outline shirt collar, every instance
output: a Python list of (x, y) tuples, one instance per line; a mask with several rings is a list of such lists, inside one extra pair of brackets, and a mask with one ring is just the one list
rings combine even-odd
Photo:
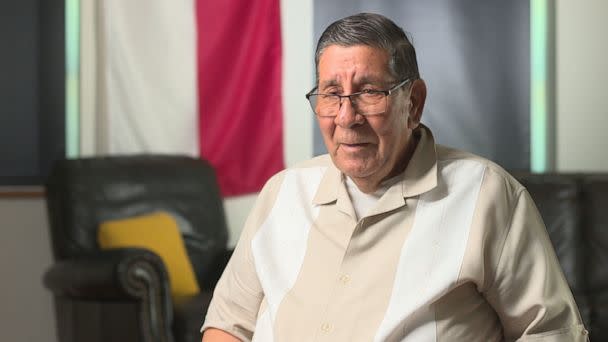
[[(390, 193), (392, 198), (402, 203), (404, 198), (413, 197), (433, 189), (437, 184), (437, 157), (433, 135), (429, 128), (424, 125), (420, 124), (419, 128), (413, 133), (418, 136), (419, 141), (406, 169), (402, 175), (403, 178), (392, 186), (387, 192)], [(342, 172), (331, 162), (320, 183), (316, 193), (313, 199), (313, 204), (319, 205), (323, 204), (327, 204), (335, 201), (342, 202), (341, 198), (346, 196), (345, 200), (349, 197), (345, 190), (342, 178)]]
[(403, 198), (413, 197), (426, 192), (436, 187), (437, 183), (437, 156), (434, 138), (429, 128), (421, 124), (414, 134), (419, 134), (419, 141), (414, 153), (403, 175), (403, 179), (401, 183)]
[(338, 197), (339, 192), (341, 192), (343, 185), (342, 178), (342, 174), (340, 170), (339, 171), (332, 161), (329, 166), (325, 172), (318, 187), (317, 191), (313, 199), (313, 204), (319, 205), (323, 204), (327, 204), (336, 201)]

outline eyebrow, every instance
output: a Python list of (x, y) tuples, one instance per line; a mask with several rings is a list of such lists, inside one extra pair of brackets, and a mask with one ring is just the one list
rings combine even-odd
[[(378, 77), (370, 76), (362, 76), (362, 77), (355, 80), (355, 85), (359, 85), (358, 86), (367, 84), (380, 85), (384, 86), (391, 82), (385, 82), (379, 78)], [(331, 79), (321, 82), (319, 85), (319, 89), (322, 89), (333, 86), (338, 86), (342, 85), (340, 84), (335, 79)]]
[(386, 82), (382, 79), (377, 77), (371, 76), (364, 76), (357, 80), (356, 84), (362, 85), (363, 84), (370, 84), (385, 85), (389, 82)]
[(325, 88), (332, 86), (337, 86), (341, 85), (334, 79), (329, 80), (325, 81), (324, 81), (318, 85), (320, 89)]

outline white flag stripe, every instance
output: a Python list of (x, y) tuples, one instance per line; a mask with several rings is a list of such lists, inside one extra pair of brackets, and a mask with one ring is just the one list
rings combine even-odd
[(100, 88), (100, 128), (105, 128), (104, 141), (99, 145), (97, 153), (110, 153), (114, 154), (150, 152), (155, 153), (179, 153), (198, 156), (198, 114), (196, 60), (196, 30), (194, 4), (192, 0), (172, 2), (161, 0), (141, 0), (137, 1), (105, 0), (100, 5), (100, 18), (101, 38), (99, 42), (101, 60), (99, 66)]

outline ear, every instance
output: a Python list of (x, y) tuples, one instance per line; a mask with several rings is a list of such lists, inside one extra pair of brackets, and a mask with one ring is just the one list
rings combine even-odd
[(408, 120), (408, 125), (411, 130), (417, 128), (420, 123), (421, 118), (423, 111), (427, 93), (426, 86), (425, 82), (421, 79), (416, 79), (413, 83), (411, 87), (410, 99), (412, 103), (410, 110), (410, 114)]

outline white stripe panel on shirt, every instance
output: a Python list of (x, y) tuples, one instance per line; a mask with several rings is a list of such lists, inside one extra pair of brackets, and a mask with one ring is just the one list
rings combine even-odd
[(252, 252), (256, 270), (261, 283), (268, 306), (266, 311), (256, 325), (254, 340), (261, 341), (272, 341), (272, 326), (275, 320), (278, 308), (285, 295), (294, 285), (304, 260), (310, 228), (319, 213), (318, 207), (313, 206), (312, 201), (326, 168), (305, 168), (307, 169), (287, 170), (274, 205), (265, 221), (252, 240)]
[(461, 161), (438, 162), (439, 169), (438, 186), (431, 191), (421, 195), (416, 211), (413, 227), (402, 248), (391, 296), (387, 311), (376, 335), (374, 341), (436, 341), (435, 313), (431, 304), (453, 286), (457, 281), (465, 251), (470, 228), (484, 173), (485, 166), (475, 161), (461, 160)]
[(267, 308), (260, 316), (257, 321), (252, 342), (265, 342), (269, 341), (269, 342), (274, 340), (273, 333), (273, 324), (272, 319), (270, 314), (270, 310)]

